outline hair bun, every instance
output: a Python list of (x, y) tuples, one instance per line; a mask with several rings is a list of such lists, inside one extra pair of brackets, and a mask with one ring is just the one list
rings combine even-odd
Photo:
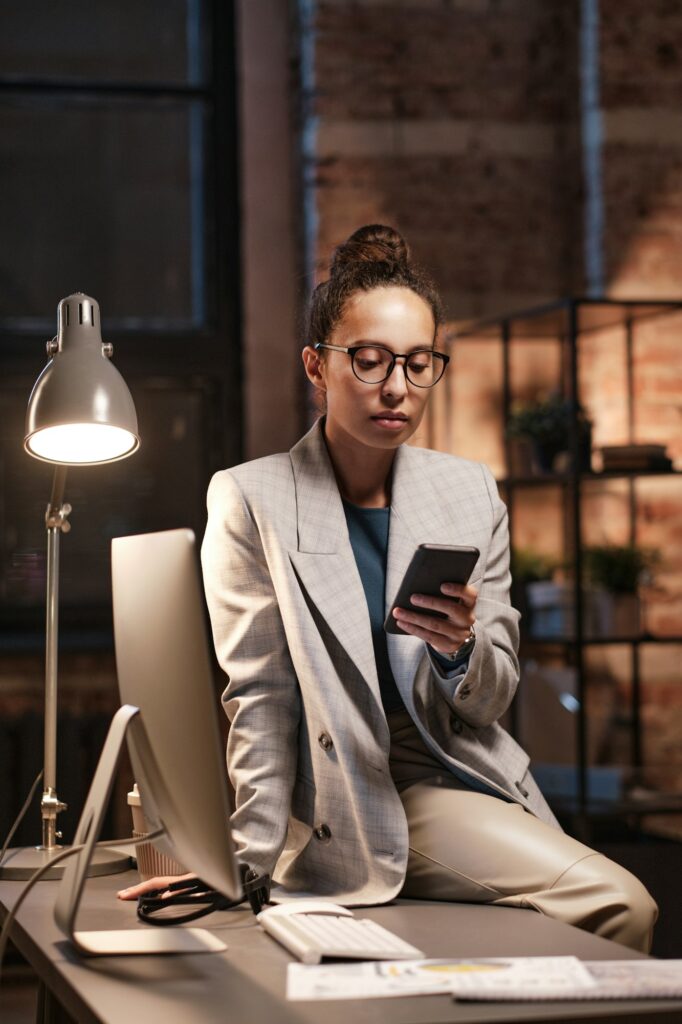
[(355, 231), (347, 240), (336, 248), (330, 267), (331, 276), (338, 274), (351, 264), (364, 263), (386, 263), (407, 268), (410, 263), (409, 249), (403, 237), (394, 229), (384, 225), (375, 224), (364, 226)]

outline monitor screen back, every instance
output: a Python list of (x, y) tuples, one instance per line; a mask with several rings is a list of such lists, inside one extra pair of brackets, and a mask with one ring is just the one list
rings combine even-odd
[(202, 591), (194, 534), (187, 529), (116, 538), (112, 542), (113, 609), (117, 672), (122, 703), (138, 706), (153, 756), (151, 765), (142, 745), (129, 742), (132, 763), (149, 829), (166, 828), (167, 838), (158, 844), (189, 870), (232, 899), (241, 895), (241, 884), (229, 827), (230, 806), (225, 763), (217, 717), (217, 697), (208, 645)]

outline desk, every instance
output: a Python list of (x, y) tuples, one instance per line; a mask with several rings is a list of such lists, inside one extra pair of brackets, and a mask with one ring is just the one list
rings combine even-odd
[[(649, 1021), (682, 1021), (682, 1001), (539, 1004), (457, 1004), (445, 995), (374, 1000), (315, 1003), (287, 1003), (284, 998), (288, 954), (261, 931), (249, 909), (215, 913), (197, 925), (207, 924), (229, 945), (226, 954), (80, 959), (55, 927), (52, 912), (58, 882), (39, 882), (22, 907), (12, 933), (13, 940), (48, 990), (79, 1024), (133, 1024), (162, 1021), (166, 1024), (321, 1024), (385, 1024), (435, 1024), (439, 1022), (478, 1022), (575, 1020), (585, 1024), (606, 1020), (639, 1024)], [(428, 957), (574, 954), (585, 959), (635, 958), (640, 955), (530, 911), (482, 906), (402, 901), (392, 905), (360, 911), (423, 949)], [(77, 925), (85, 929), (149, 927), (137, 923), (134, 904), (115, 901), (115, 891), (138, 880), (134, 873), (89, 879)], [(20, 893), (22, 883), (4, 881), (0, 883), (0, 918)]]

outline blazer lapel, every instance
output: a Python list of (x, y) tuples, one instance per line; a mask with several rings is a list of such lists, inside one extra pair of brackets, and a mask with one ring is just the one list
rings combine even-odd
[(367, 603), (350, 541), (342, 503), (322, 433), (322, 423), (320, 419), (290, 452), (296, 489), (298, 533), (298, 550), (289, 552), (291, 560), (308, 595), (369, 685), (377, 700), (381, 702)]

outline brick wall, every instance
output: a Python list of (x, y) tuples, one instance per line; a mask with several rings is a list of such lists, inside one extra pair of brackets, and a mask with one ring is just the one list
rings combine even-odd
[(570, 290), (577, 245), (571, 210), (580, 187), (567, 153), (572, 147), (575, 125), (576, 35), (573, 5), (530, 0), (389, 3), (318, 0), (313, 23), (315, 44), (314, 89), (310, 108), (319, 122), (308, 156), (314, 165), (314, 188), (319, 227), (316, 239), (317, 268), (324, 268), (330, 249), (361, 223), (379, 219), (396, 225), (408, 238), (417, 257), (428, 265), (441, 285), (451, 316), (456, 319), (534, 303)]
[(600, 73), (604, 128), (603, 162), (606, 229), (604, 241), (608, 283), (611, 293), (620, 296), (678, 297), (682, 278), (682, 116), (679, 109), (682, 92), (682, 7), (667, 0), (653, 0), (644, 4), (631, 0), (600, 0), (601, 14), (600, 51)]
[[(604, 269), (603, 293), (621, 297), (678, 297), (682, 275), (682, 135), (682, 7), (667, 0), (551, 0), (310, 0), (309, 37), (313, 52), (312, 73), (306, 82), (308, 193), (315, 211), (314, 256), (318, 272), (324, 269), (331, 248), (362, 222), (382, 219), (398, 226), (439, 281), (453, 321), (506, 311), (584, 289), (583, 230), (586, 190), (597, 188), (604, 219), (597, 240)], [(587, 58), (581, 46), (581, 18), (591, 11), (598, 16), (595, 65), (598, 107), (597, 180), (589, 184), (583, 172), (587, 144), (581, 134), (582, 106), (588, 102), (584, 81)]]

